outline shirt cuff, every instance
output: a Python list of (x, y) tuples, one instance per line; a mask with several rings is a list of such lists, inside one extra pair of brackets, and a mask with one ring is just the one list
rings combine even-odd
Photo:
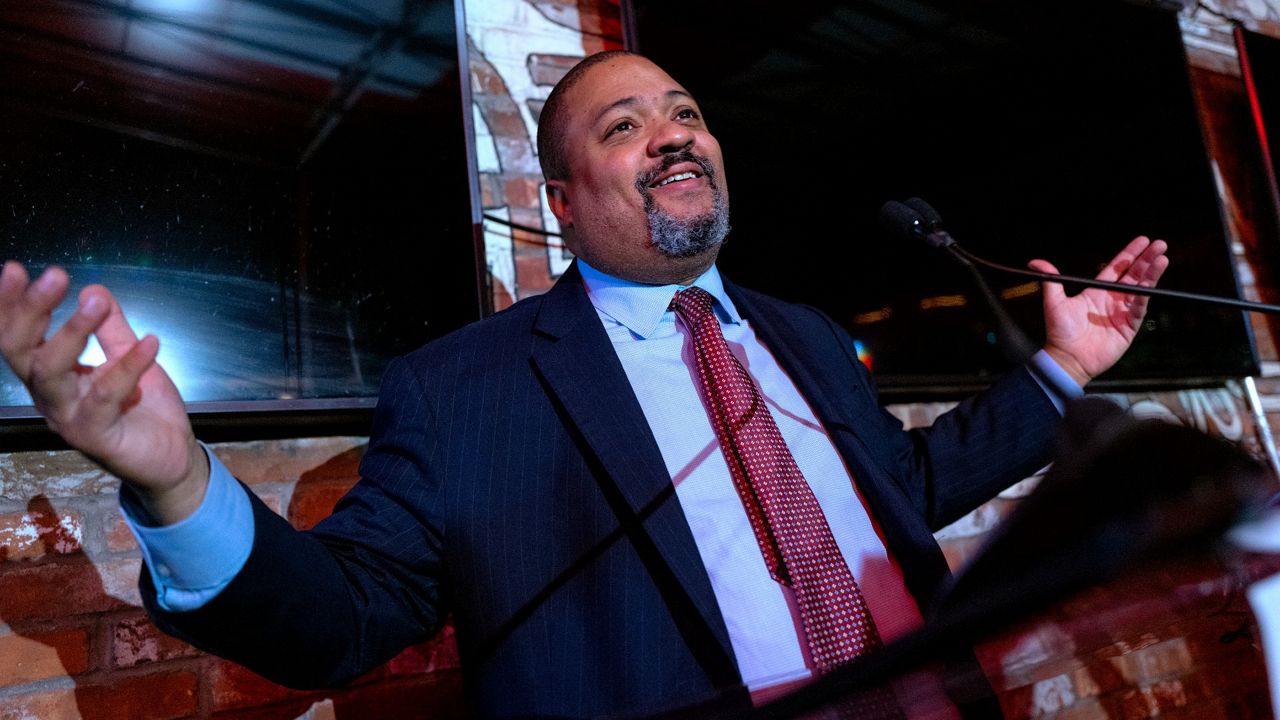
[(1028, 368), (1036, 381), (1056, 408), (1060, 414), (1064, 414), (1066, 405), (1070, 401), (1084, 396), (1084, 389), (1042, 348), (1028, 360)]
[(246, 491), (208, 448), (202, 445), (209, 459), (210, 477), (205, 496), (196, 511), (182, 521), (171, 525), (157, 526), (150, 518), (133, 491), (125, 484), (120, 491), (120, 509), (125, 521), (137, 540), (144, 560), (156, 589), (158, 606), (169, 612), (183, 612), (200, 608), (217, 596), (234, 578), (246, 563), (253, 545), (254, 531), (252, 507)]

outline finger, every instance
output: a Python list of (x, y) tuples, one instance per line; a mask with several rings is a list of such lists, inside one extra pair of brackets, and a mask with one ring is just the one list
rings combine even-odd
[[(11, 353), (11, 345), (9, 341), (8, 327), (14, 322), (17, 315), (17, 307), (29, 284), (29, 279), (25, 270), (20, 264), (13, 261), (7, 261), (0, 271), (0, 351), (8, 357)], [(10, 363), (17, 372), (17, 367), (12, 359)], [(16, 345), (12, 348), (16, 352)], [(21, 377), (26, 373), (19, 373)]]
[(94, 380), (87, 398), (80, 406), (80, 421), (83, 427), (106, 428), (122, 413), (124, 404), (138, 392), (139, 381), (144, 373), (153, 365), (158, 354), (159, 342), (155, 335), (148, 335), (137, 342), (116, 360), (104, 366), (106, 370)]
[[(1133, 264), (1120, 282), (1131, 283), (1145, 287), (1154, 287), (1167, 269), (1170, 262), (1166, 254), (1167, 246), (1163, 241), (1157, 240), (1150, 244)], [(1127, 322), (1135, 329), (1140, 325), (1148, 309), (1149, 297), (1136, 295), (1120, 296), (1127, 312)]]
[[(1142, 251), (1118, 279), (1120, 283), (1151, 287), (1155, 285), (1168, 267), (1169, 260), (1166, 254), (1167, 246), (1163, 241), (1157, 240), (1146, 245)], [(1115, 295), (1118, 302), (1122, 303), (1130, 325), (1136, 327), (1145, 316), (1148, 306), (1149, 298), (1144, 295)]]
[(109, 306), (100, 295), (81, 293), (81, 302), (75, 313), (42, 345), (33, 353), (31, 373), (34, 382), (41, 377), (56, 378), (74, 370), (78, 365), (78, 359), (83, 352), (90, 336), (107, 316)]
[[(1144, 287), (1154, 287), (1169, 266), (1169, 258), (1163, 254), (1158, 254), (1146, 264), (1142, 274), (1133, 278), (1136, 283)], [(1145, 296), (1128, 296), (1134, 298), (1126, 304), (1135, 323), (1140, 322), (1145, 315), (1150, 297)]]
[(42, 341), (50, 323), (52, 310), (60, 303), (65, 296), (69, 282), (66, 273), (59, 268), (50, 268), (44, 272), (38, 280), (26, 286), (11, 305), (4, 308), (6, 316), (0, 338), (0, 349), (20, 378), (25, 380), (29, 377), (30, 354)]
[(1126, 274), (1130, 277), (1124, 281), (1131, 281), (1144, 286), (1153, 286), (1168, 267), (1169, 260), (1166, 254), (1167, 246), (1162, 240), (1156, 240), (1151, 243), (1135, 261)]
[(107, 316), (95, 333), (108, 360), (113, 360), (122, 356), (138, 343), (138, 338), (114, 296), (103, 286), (95, 285), (87, 287), (82, 295), (90, 293), (103, 298), (109, 309)]
[(1115, 282), (1128, 271), (1134, 262), (1150, 244), (1150, 240), (1143, 235), (1135, 238), (1098, 273), (1096, 279), (1109, 282)]
[(28, 275), (22, 265), (14, 261), (6, 261), (0, 271), (0, 322), (4, 321), (9, 315), (8, 310), (18, 302), (29, 283)]
[[(1042, 281), (1045, 305), (1050, 306), (1065, 300), (1066, 296), (1064, 286), (1060, 283), (1048, 281)], [(1028, 267), (1039, 272), (1057, 275), (1059, 271), (1052, 263), (1042, 259), (1036, 259), (1028, 262)]]

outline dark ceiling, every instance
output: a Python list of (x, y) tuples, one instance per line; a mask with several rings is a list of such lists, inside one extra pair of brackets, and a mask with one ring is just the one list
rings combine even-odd
[(349, 110), (359, 101), (374, 109), (427, 101), (432, 88), (443, 81), (455, 93), (457, 60), (451, 0), (46, 0), (0, 4), (0, 76), (5, 77), (4, 111), (57, 118), (239, 161), (290, 164), (307, 160), (346, 119)]

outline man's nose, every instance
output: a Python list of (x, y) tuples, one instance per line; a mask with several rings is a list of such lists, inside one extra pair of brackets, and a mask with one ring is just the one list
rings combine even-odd
[(667, 121), (657, 128), (650, 140), (649, 151), (651, 155), (658, 156), (672, 153), (687, 149), (694, 143), (694, 133), (687, 127), (677, 122)]

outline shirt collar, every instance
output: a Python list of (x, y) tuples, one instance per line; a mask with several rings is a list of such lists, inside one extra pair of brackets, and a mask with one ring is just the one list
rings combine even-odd
[[(669, 310), (670, 303), (676, 292), (690, 286), (673, 284), (665, 285), (650, 285), (624, 280), (597, 270), (578, 257), (576, 261), (590, 300), (597, 311), (614, 319), (643, 340), (650, 337), (658, 328)], [(717, 314), (723, 323), (740, 324), (741, 317), (726, 293), (718, 269), (713, 265), (691, 284), (704, 289), (714, 297)]]

